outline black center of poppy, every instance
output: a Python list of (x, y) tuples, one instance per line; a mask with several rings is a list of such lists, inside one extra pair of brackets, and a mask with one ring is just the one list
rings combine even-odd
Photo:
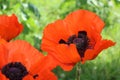
[(23, 65), (19, 62), (13, 62), (9, 63), (3, 67), (1, 71), (3, 75), (4, 74), (8, 79), (9, 77), (9, 80), (22, 80), (24, 76), (26, 76), (28, 74), (27, 69), (23, 66), (25, 65)]
[(88, 47), (89, 43), (89, 39), (88, 39), (86, 31), (79, 31), (78, 34), (78, 36), (74, 35), (70, 36), (67, 41), (67, 42), (62, 39), (58, 42), (61, 44), (66, 44), (70, 45), (72, 43), (76, 45), (77, 50), (81, 57), (84, 57), (84, 53)]

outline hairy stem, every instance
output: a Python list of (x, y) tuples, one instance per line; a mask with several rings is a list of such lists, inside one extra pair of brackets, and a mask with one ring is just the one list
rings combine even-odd
[(76, 80), (80, 80), (81, 68), (80, 63), (81, 62), (77, 63), (76, 70)]

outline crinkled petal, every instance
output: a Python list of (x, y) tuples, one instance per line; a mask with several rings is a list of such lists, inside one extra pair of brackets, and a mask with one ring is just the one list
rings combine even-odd
[(27, 75), (22, 79), (25, 80), (36, 80), (32, 77), (34, 76), (28, 75)]
[(84, 63), (86, 60), (91, 60), (97, 57), (98, 53), (99, 55), (101, 51), (115, 45), (115, 42), (113, 42), (110, 40), (102, 40), (99, 42), (97, 42), (93, 50), (92, 49), (88, 49), (85, 53), (85, 57), (84, 57), (82, 62)]
[[(55, 43), (59, 43), (59, 41), (61, 38), (65, 40), (67, 40), (67, 39), (69, 36), (69, 32), (67, 32), (68, 30), (66, 23), (62, 20), (58, 20), (54, 23), (52, 23), (47, 26), (44, 30), (44, 34), (42, 35), (44, 35), (43, 38), (44, 36), (43, 40), (44, 42), (44, 39), (46, 39), (50, 41)], [(49, 34), (48, 35), (48, 33), (49, 33)], [(43, 43), (43, 44), (44, 44), (45, 43)], [(49, 45), (49, 44), (48, 43), (48, 45)]]
[(45, 71), (39, 74), (40, 75), (37, 79), (36, 77), (36, 80), (58, 80), (55, 74), (48, 70)]
[(13, 16), (1, 15), (0, 16), (0, 36), (6, 40), (8, 41), (15, 37), (21, 32), (22, 32), (23, 28), (22, 24), (19, 23), (17, 18), (15, 14), (11, 15)]
[(54, 62), (55, 62), (65, 70), (67, 71), (72, 69), (75, 64), (76, 63), (80, 61), (81, 59), (79, 54), (78, 53), (74, 44), (69, 45), (69, 46), (65, 44), (61, 44), (57, 46), (56, 47), (54, 52), (49, 52), (49, 55), (53, 56), (54, 60)]
[(1, 35), (0, 38), (0, 44), (6, 44), (7, 42), (5, 39), (1, 38)]
[[(42, 57), (44, 58), (39, 58), (38, 62), (37, 62), (33, 65), (31, 67), (29, 72), (31, 72), (29, 73), (34, 75), (35, 74), (41, 73), (41, 72), (46, 70), (50, 70), (54, 69), (57, 65), (56, 61), (54, 61), (53, 57), (46, 55), (48, 56)], [(38, 66), (39, 66), (39, 67), (38, 68)]]
[(0, 60), (1, 58), (0, 63), (0, 69), (7, 63), (8, 59), (8, 53), (7, 49), (4, 45), (0, 44)]
[[(81, 29), (82, 28), (87, 28), (85, 29), (89, 28), (93, 28), (95, 31), (100, 33), (102, 30), (104, 26), (104, 22), (98, 17), (100, 16), (98, 16), (94, 13), (87, 10), (78, 10), (73, 12), (69, 14), (68, 14), (64, 20), (68, 23), (72, 25), (70, 28), (72, 29), (70, 30), (77, 32), (79, 28)], [(83, 27), (79, 27), (81, 26), (85, 26)]]
[(114, 42), (110, 40), (100, 40), (102, 41), (98, 43), (100, 44), (96, 44), (95, 49), (95, 54), (94, 52), (95, 56), (95, 57), (103, 50), (115, 45), (115, 42)]
[(56, 53), (50, 53), (54, 56), (57, 55), (59, 61), (63, 63), (75, 63), (80, 61), (81, 60), (80, 55), (79, 55), (75, 45), (73, 44), (69, 45), (63, 44), (58, 44), (60, 45), (56, 46)]
[(9, 54), (8, 63), (15, 62), (19, 62), (23, 64), (23, 65), (27, 67), (28, 70), (30, 66), (30, 63), (24, 54), (20, 53), (19, 51), (15, 51), (15, 52)]
[(35, 80), (57, 80), (57, 77), (50, 71), (53, 69), (58, 65), (55, 63), (55, 60), (54, 62), (51, 56), (46, 56), (43, 58), (38, 60), (38, 62), (32, 66), (31, 67), (29, 72), (33, 77), (37, 75), (37, 77), (35, 77)]
[[(27, 67), (28, 70), (30, 67), (31, 66), (38, 61), (38, 59), (43, 57), (43, 54), (41, 53), (27, 42), (22, 40), (15, 40), (17, 41), (9, 42), (7, 46), (7, 47), (9, 51), (9, 55), (10, 59), (9, 58), (10, 61), (13, 60), (15, 61), (18, 60), (20, 61), (25, 60), (23, 61), (26, 66), (27, 64), (26, 68)], [(27, 65), (29, 64), (29, 66)]]
[(8, 80), (4, 75), (0, 72), (0, 80)]
[(66, 63), (67, 64), (61, 63), (59, 61), (58, 65), (65, 71), (69, 71), (72, 70), (75, 64), (75, 63), (68, 64)]

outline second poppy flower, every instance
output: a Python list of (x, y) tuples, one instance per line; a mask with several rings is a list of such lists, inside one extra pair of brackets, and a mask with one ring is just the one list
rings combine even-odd
[(52, 61), (49, 57), (49, 56), (46, 57), (41, 54), (43, 53), (41, 53), (33, 47), (28, 43), (26, 41), (18, 40), (11, 42), (7, 43), (3, 43), (3, 41), (3, 40), (0, 39), (0, 42), (1, 42), (0, 45), (0, 56), (1, 54), (0, 59), (0, 80), (57, 80), (57, 78), (51, 71), (52, 67), (51, 62), (52, 64), (51, 60)]

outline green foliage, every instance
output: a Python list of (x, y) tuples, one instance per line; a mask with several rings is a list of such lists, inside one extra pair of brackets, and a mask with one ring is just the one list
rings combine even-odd
[[(120, 4), (120, 0), (0, 0), (0, 14), (6, 14), (10, 15), (13, 13), (17, 15), (19, 19), (19, 21), (23, 24), (24, 28), (24, 31), (15, 39), (21, 39), (26, 40), (29, 42), (38, 49), (39, 49), (41, 41), (43, 29), (47, 24), (52, 22), (56, 20), (57, 19), (63, 19), (66, 15), (75, 10), (80, 9), (86, 9), (94, 12), (100, 16), (105, 22), (105, 27), (102, 33), (103, 38), (110, 39), (116, 41), (116, 46), (102, 52), (95, 60), (86, 62), (86, 63), (81, 66), (82, 71), (81, 72), (81, 80), (119, 80), (120, 78), (120, 67), (119, 69), (120, 63), (119, 57), (120, 55), (120, 40), (120, 32), (119, 34), (120, 28)], [(68, 72), (64, 72), (60, 67), (57, 67), (54, 71), (59, 78), (59, 80), (75, 80), (76, 72), (76, 66), (72, 71)]]

